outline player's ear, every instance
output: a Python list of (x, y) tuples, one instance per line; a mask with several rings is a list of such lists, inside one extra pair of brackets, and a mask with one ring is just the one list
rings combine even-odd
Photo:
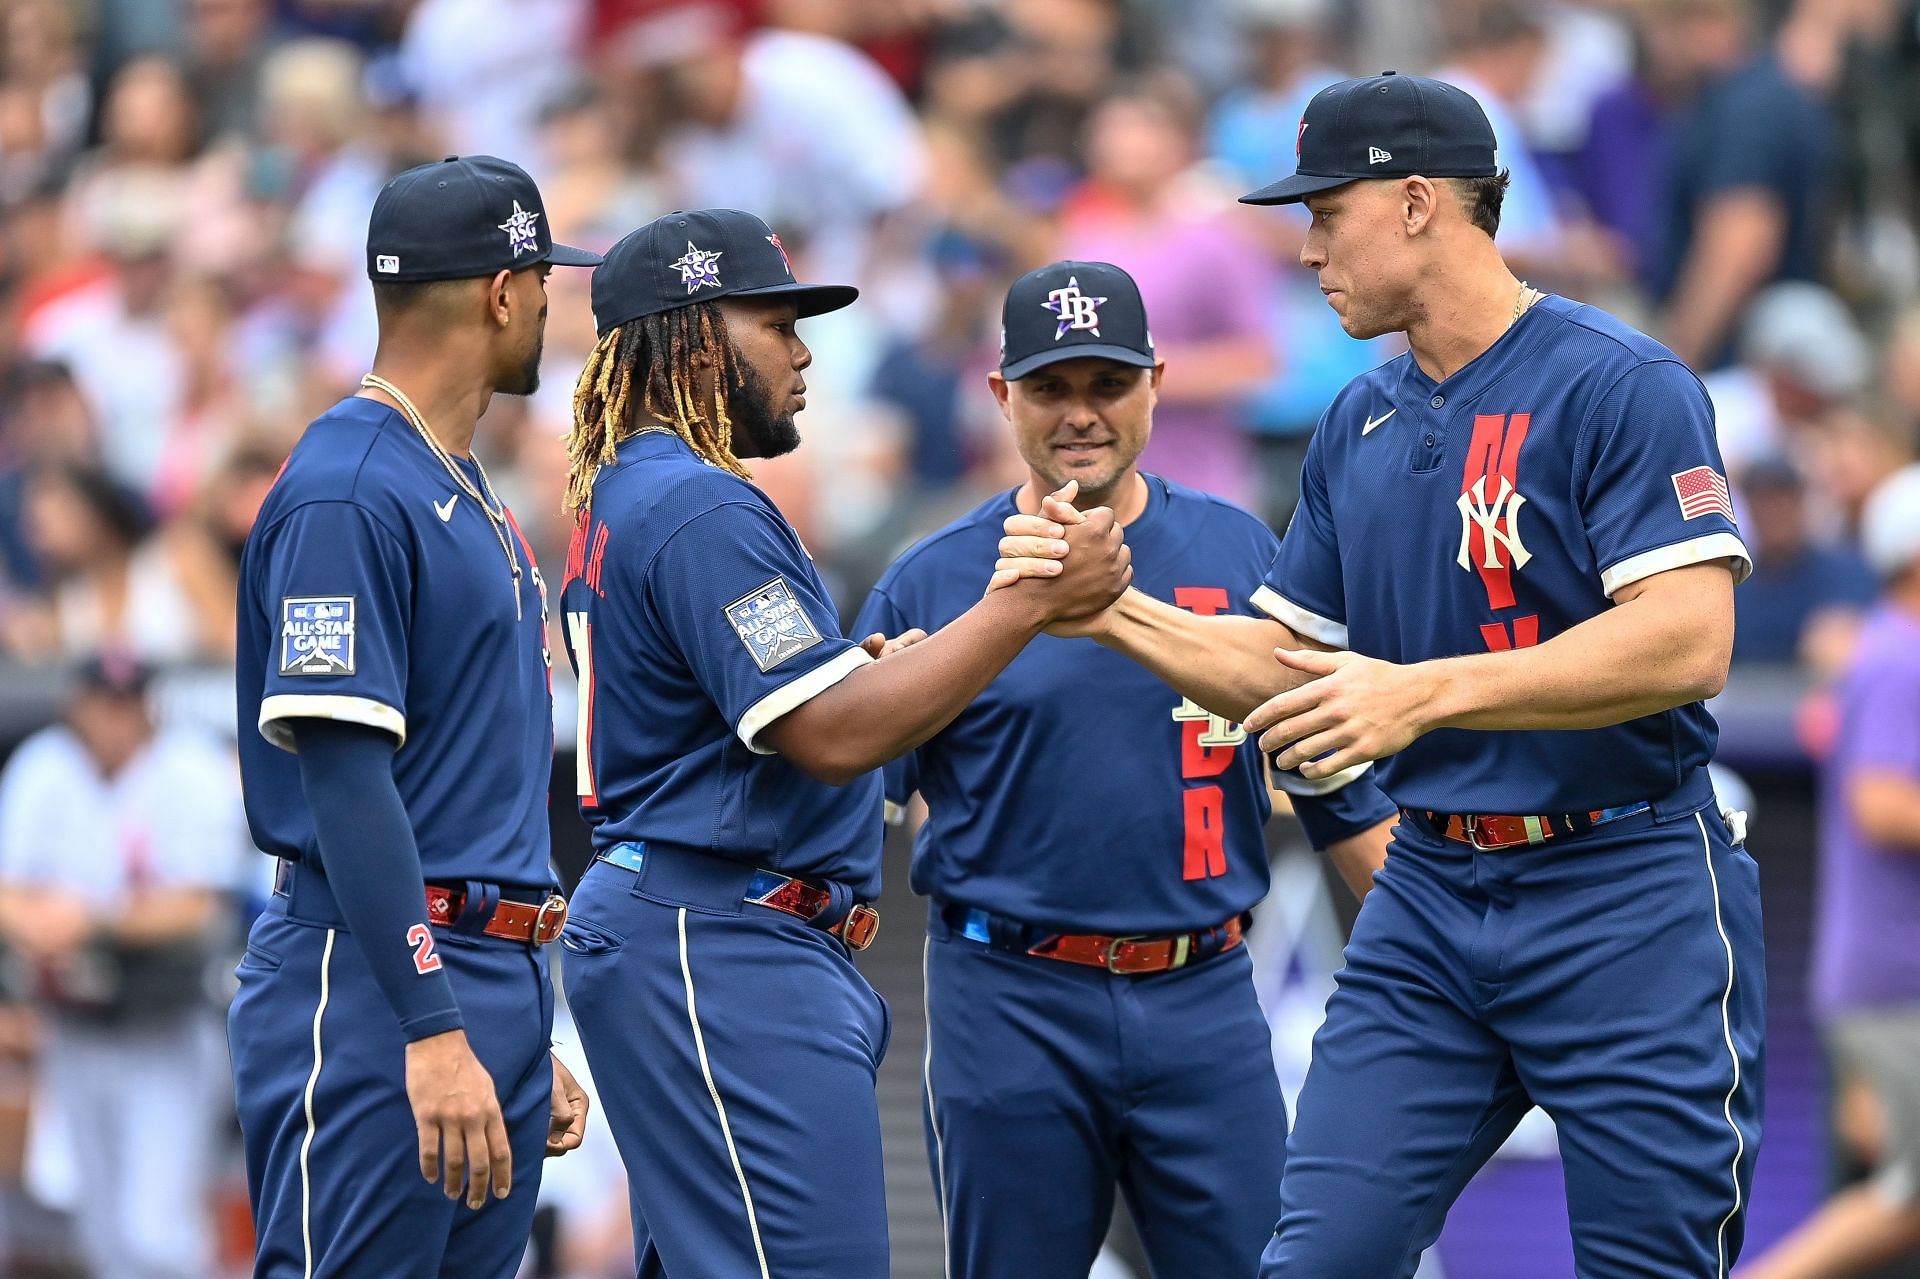
[(987, 381), (1003, 416), (1010, 420), (1010, 385), (1006, 378), (997, 370), (990, 370), (987, 374)]
[(504, 328), (511, 321), (511, 284), (513, 272), (502, 269), (489, 281), (487, 299), (489, 315), (497, 325)]
[(1157, 393), (1160, 388), (1165, 368), (1165, 361), (1157, 359), (1149, 373), (1150, 386), (1153, 392)]
[(1414, 175), (1403, 180), (1401, 191), (1401, 215), (1407, 235), (1417, 235), (1431, 223), (1436, 213), (1440, 194), (1434, 182), (1425, 176)]

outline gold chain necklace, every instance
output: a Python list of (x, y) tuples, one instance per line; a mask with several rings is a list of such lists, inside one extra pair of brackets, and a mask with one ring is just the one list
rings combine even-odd
[(411, 400), (390, 381), (369, 372), (361, 380), (361, 387), (380, 390), (398, 402), (404, 414), (460, 490), (472, 498), (482, 509), (510, 567), (517, 620), (522, 618), (521, 583), (522, 571), (506, 519), (504, 503), (500, 502), (477, 455), (469, 455), (480, 478), (480, 488), (476, 486), (432, 433), (425, 420)]
[(1542, 295), (1531, 288), (1526, 280), (1522, 279), (1510, 321), (1510, 327), (1515, 324), (1526, 309)]

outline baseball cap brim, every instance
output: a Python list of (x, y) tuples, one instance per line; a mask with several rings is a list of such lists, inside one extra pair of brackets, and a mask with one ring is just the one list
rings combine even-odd
[(1251, 205), (1278, 205), (1298, 202), (1311, 195), (1351, 183), (1360, 179), (1350, 176), (1297, 173), (1238, 198), (1238, 202)]
[(1003, 366), (1000, 370), (1002, 377), (1010, 381), (1017, 381), (1044, 367), (1067, 360), (1087, 358), (1101, 358), (1136, 367), (1153, 368), (1157, 361), (1155, 357), (1123, 346), (1097, 343), (1076, 343), (1037, 353)]
[(788, 296), (795, 300), (797, 318), (816, 316), (844, 308), (852, 304), (859, 296), (858, 288), (846, 285), (810, 285), (791, 282), (769, 286), (729, 291), (724, 297), (753, 297)]
[(594, 267), (603, 263), (604, 259), (602, 255), (586, 250), (556, 242), (551, 245), (549, 252), (543, 260), (554, 265), (582, 267)]

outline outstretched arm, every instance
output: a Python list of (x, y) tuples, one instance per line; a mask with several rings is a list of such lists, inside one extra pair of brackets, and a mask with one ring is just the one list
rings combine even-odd
[(1725, 685), (1733, 632), (1733, 578), (1722, 559), (1670, 570), (1623, 587), (1615, 596), (1616, 606), (1535, 647), (1400, 665), (1347, 652), (1328, 654), (1279, 651), (1276, 656), (1308, 682), (1267, 702), (1244, 721), (1282, 768), (1298, 766), (1305, 777), (1320, 777), (1397, 752), (1425, 733), (1444, 727), (1501, 731), (1590, 729), (1609, 726), (1713, 696)]

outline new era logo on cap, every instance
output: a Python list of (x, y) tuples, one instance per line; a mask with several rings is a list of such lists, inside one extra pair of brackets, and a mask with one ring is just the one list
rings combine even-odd
[(1243, 203), (1287, 204), (1362, 179), (1423, 175), (1434, 178), (1491, 176), (1497, 172), (1493, 131), (1481, 106), (1465, 91), (1438, 80), (1389, 72), (1377, 76), (1348, 80), (1323, 89), (1309, 100), (1297, 133), (1296, 173), (1241, 198)]

